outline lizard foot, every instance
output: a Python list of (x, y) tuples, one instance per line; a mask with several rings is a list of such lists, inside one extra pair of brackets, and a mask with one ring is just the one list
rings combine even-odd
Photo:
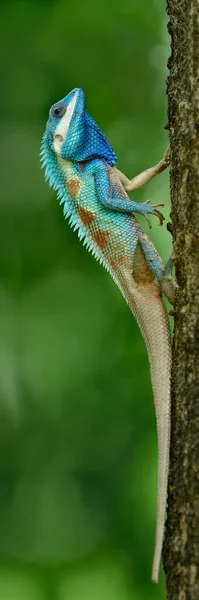
[(147, 211), (143, 210), (143, 213), (142, 213), (146, 219), (150, 228), (152, 228), (152, 226), (148, 216), (148, 214), (152, 214), (158, 217), (159, 219), (159, 224), (162, 225), (165, 219), (165, 218), (161, 212), (157, 210), (157, 207), (164, 207), (164, 204), (158, 204), (149, 206), (150, 200), (147, 200), (146, 202), (142, 204), (143, 207), (147, 207)]

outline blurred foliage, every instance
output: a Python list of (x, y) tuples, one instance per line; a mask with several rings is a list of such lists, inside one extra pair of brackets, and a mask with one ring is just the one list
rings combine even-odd
[[(0, 288), (0, 413), (1, 417), (0, 460), (0, 599), (5, 600), (138, 600), (164, 599), (163, 574), (159, 587), (152, 586), (150, 578), (155, 532), (157, 469), (157, 449), (154, 412), (147, 356), (141, 334), (124, 300), (107, 273), (93, 260), (64, 220), (55, 195), (45, 182), (39, 163), (40, 144), (50, 106), (78, 85), (85, 89), (88, 110), (106, 133), (119, 158), (119, 167), (131, 177), (160, 159), (167, 144), (167, 135), (163, 128), (166, 123), (166, 63), (169, 52), (166, 30), (165, 3), (161, 0), (123, 0), (119, 4), (113, 0), (39, 1), (1, 2), (1, 119)], [(139, 202), (149, 197), (155, 202), (166, 202), (165, 217), (169, 215), (168, 173), (165, 173), (135, 194)], [(157, 220), (153, 219), (152, 239), (165, 261), (170, 251), (170, 238), (165, 226), (159, 229)]]

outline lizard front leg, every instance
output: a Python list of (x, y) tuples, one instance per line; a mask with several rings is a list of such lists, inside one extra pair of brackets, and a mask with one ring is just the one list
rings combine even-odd
[(142, 172), (130, 180), (120, 171), (117, 168), (117, 173), (120, 180), (123, 186), (126, 191), (134, 191), (138, 189), (143, 186), (167, 168), (169, 164), (170, 147), (168, 147), (159, 163), (152, 167)]
[(149, 205), (148, 201), (144, 203), (138, 203), (133, 201), (129, 199), (124, 199), (121, 197), (117, 197), (111, 196), (111, 189), (109, 175), (107, 167), (102, 161), (97, 160), (93, 160), (85, 169), (85, 173), (89, 173), (93, 175), (95, 179), (97, 196), (102, 205), (111, 210), (128, 214), (137, 213), (144, 215), (148, 222), (151, 228), (150, 222), (148, 218), (148, 214), (152, 214), (158, 217), (161, 225), (163, 224), (164, 218), (161, 212), (157, 210), (157, 207), (164, 206), (163, 204)]

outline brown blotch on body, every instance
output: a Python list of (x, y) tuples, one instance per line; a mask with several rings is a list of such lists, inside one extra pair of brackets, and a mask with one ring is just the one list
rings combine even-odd
[(80, 207), (79, 210), (79, 215), (82, 222), (85, 226), (88, 226), (94, 221), (95, 217), (95, 213), (94, 213), (83, 207)]
[(112, 260), (111, 259), (110, 264), (111, 267), (114, 271), (116, 268), (116, 262)]
[(110, 235), (111, 234), (107, 231), (99, 231), (93, 234), (93, 238), (95, 241), (97, 245), (101, 250), (105, 249), (109, 241)]
[(121, 255), (117, 256), (119, 257), (116, 256), (115, 260), (111, 260), (110, 263), (111, 266), (113, 270), (116, 270), (116, 268), (123, 264), (125, 261), (123, 256)]
[(154, 274), (153, 274), (148, 265), (140, 242), (138, 241), (134, 256), (133, 271), (132, 275), (136, 283), (148, 284), (152, 282), (155, 278)]
[(123, 255), (119, 255), (118, 260), (118, 264), (120, 264), (120, 265), (124, 263), (124, 256)]
[(70, 193), (72, 197), (76, 198), (78, 195), (81, 187), (81, 183), (79, 179), (72, 179), (68, 181), (67, 185), (69, 192)]

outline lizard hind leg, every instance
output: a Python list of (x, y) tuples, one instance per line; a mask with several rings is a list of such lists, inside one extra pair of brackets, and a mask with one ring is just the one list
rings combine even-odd
[(172, 253), (166, 264), (164, 271), (164, 276), (161, 282), (161, 289), (171, 304), (174, 305), (176, 292), (177, 290), (177, 284), (175, 280), (173, 278), (171, 273), (172, 273), (174, 259), (174, 255)]
[(139, 235), (139, 240), (141, 244), (144, 253), (145, 259), (150, 269), (154, 276), (158, 279), (160, 286), (161, 290), (172, 305), (174, 305), (176, 289), (177, 289), (177, 285), (175, 281), (172, 277), (171, 273), (173, 266), (173, 255), (171, 255), (165, 267), (161, 259), (151, 241), (144, 233)]
[(161, 281), (161, 290), (172, 305), (173, 307), (175, 302), (175, 297), (177, 289), (177, 284), (175, 280), (173, 279), (171, 275)]

